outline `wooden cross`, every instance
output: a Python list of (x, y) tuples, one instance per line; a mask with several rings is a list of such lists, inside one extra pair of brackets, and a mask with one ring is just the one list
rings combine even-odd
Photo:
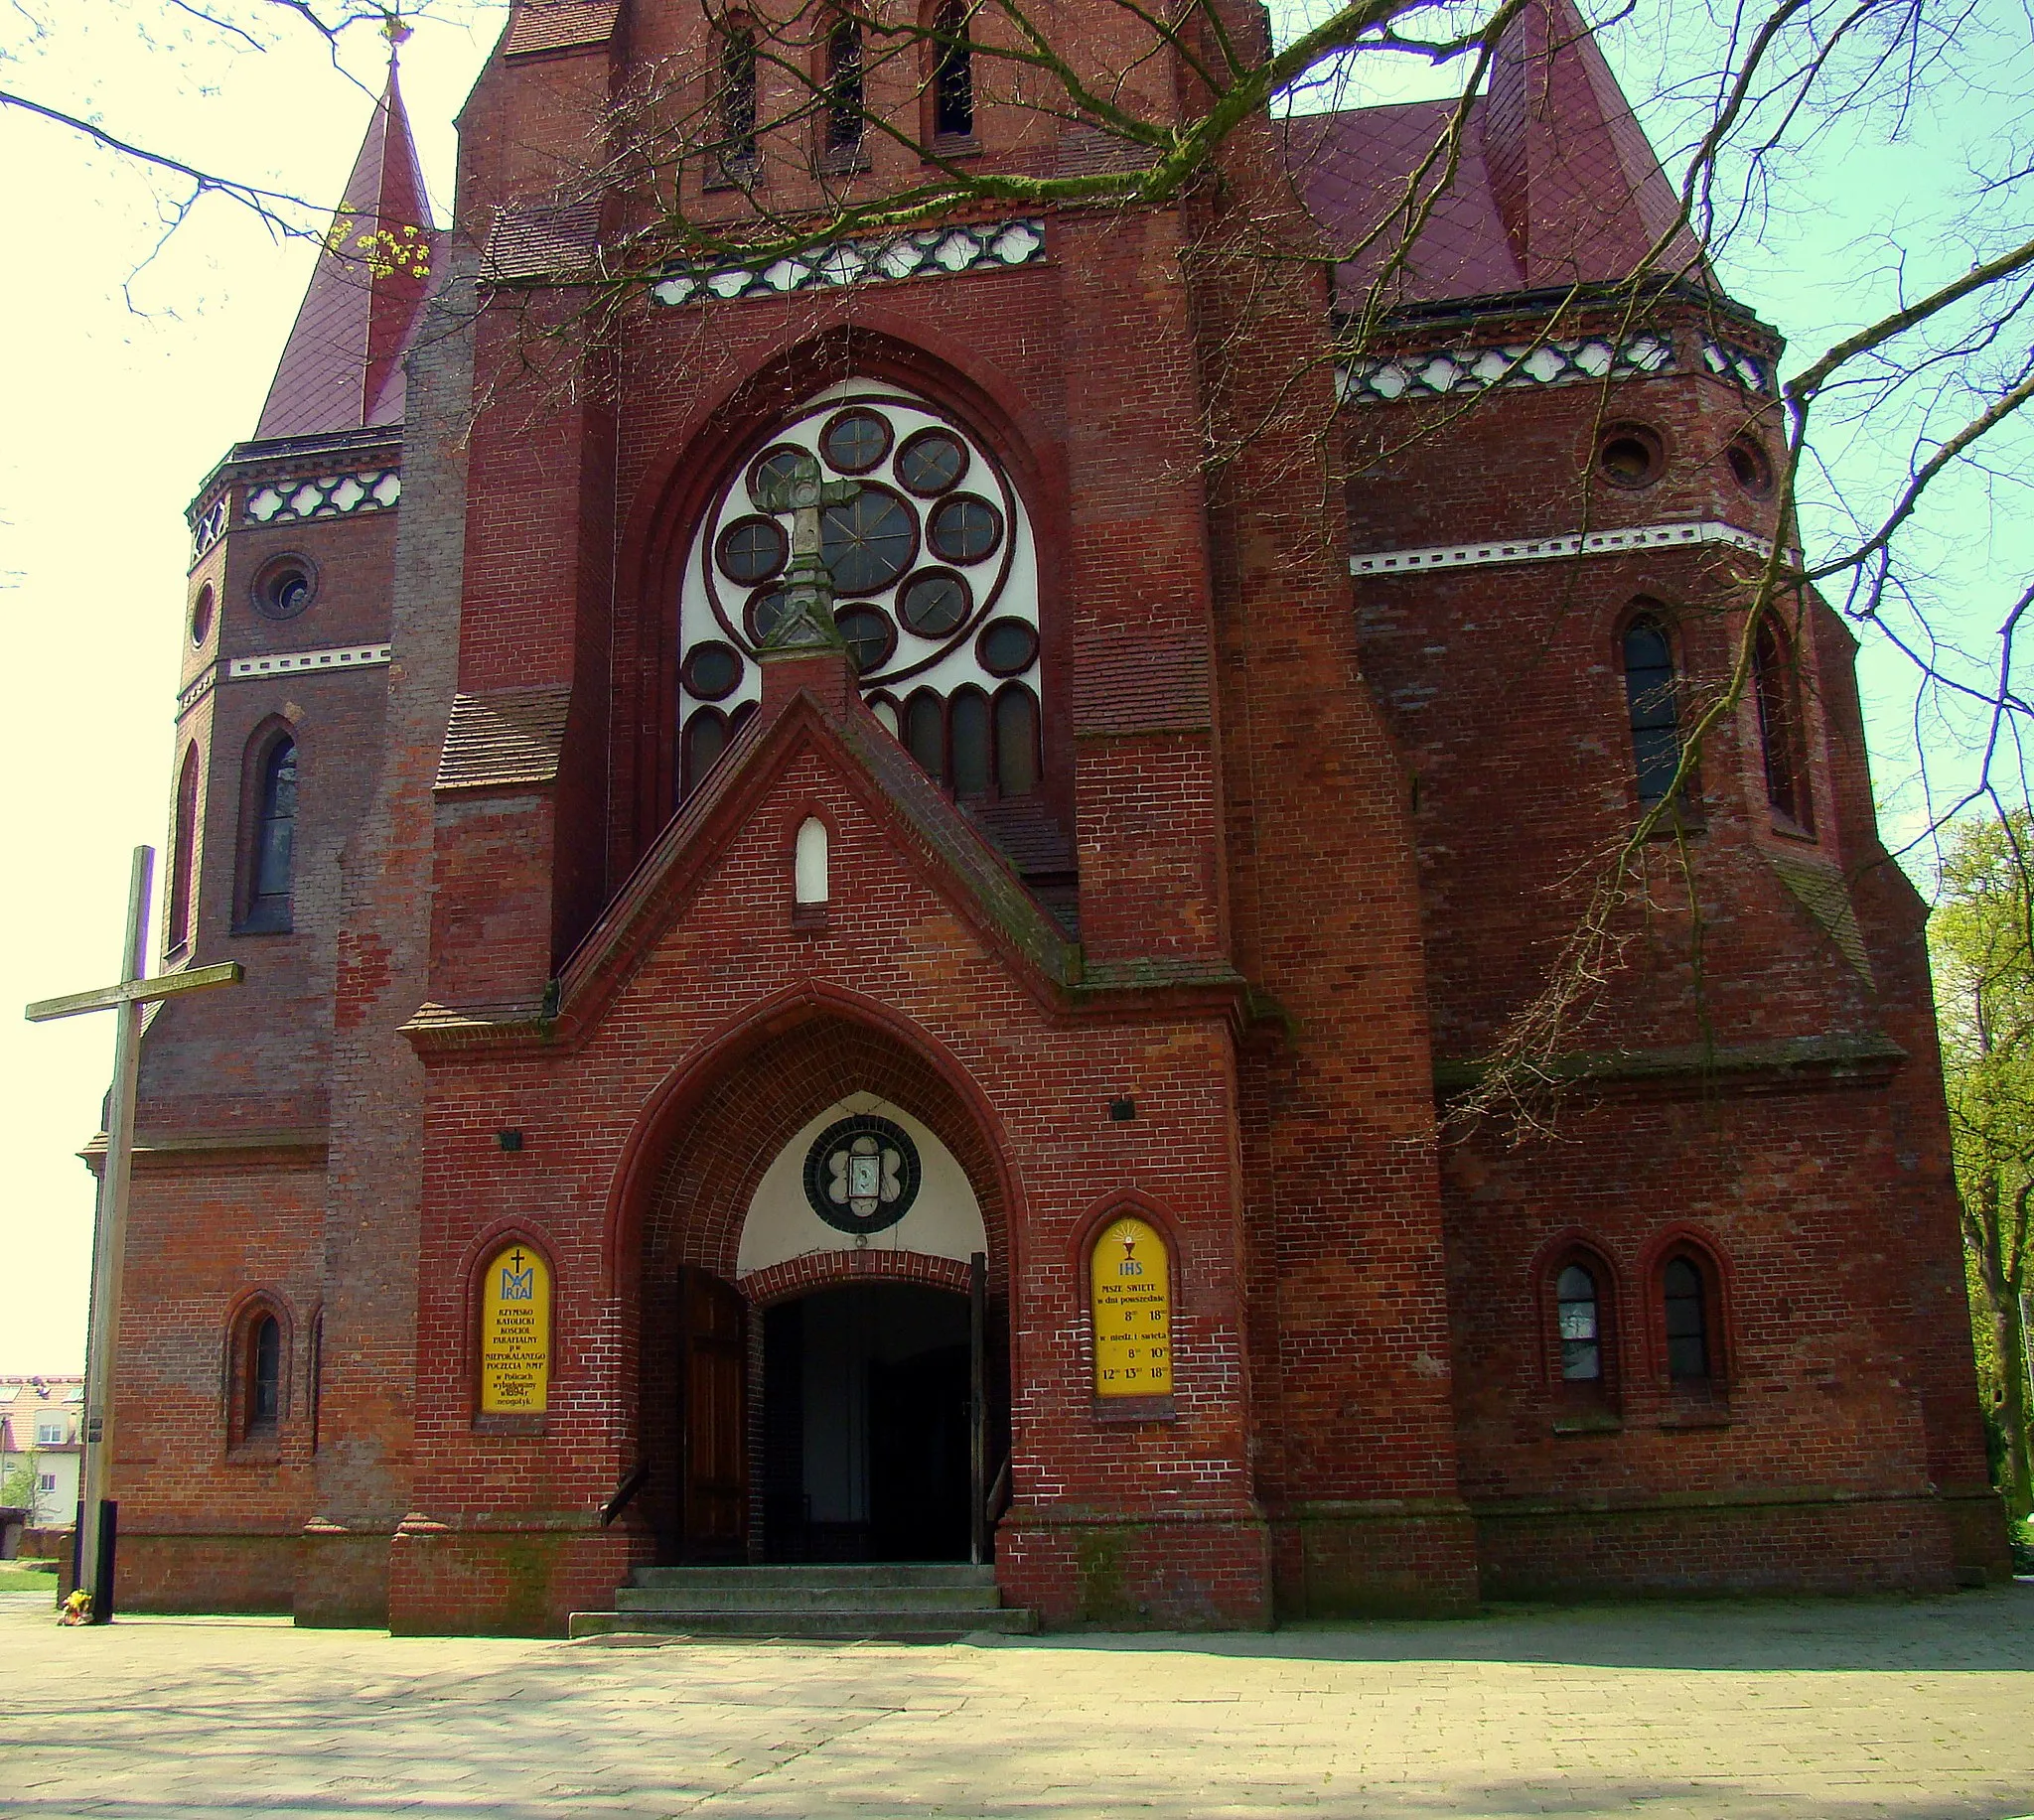
[(115, 985), (28, 1005), (26, 1019), (38, 1023), (103, 1010), (116, 1012), (114, 1069), (107, 1116), (107, 1147), (99, 1187), (91, 1282), (83, 1437), (83, 1521), (78, 1538), (78, 1583), (90, 1597), (93, 1622), (106, 1622), (112, 1614), (112, 1524), (106, 1520), (113, 1431), (112, 1362), (117, 1335), (143, 1006), (182, 992), (240, 983), (245, 975), (238, 961), (146, 978), (147, 910), (154, 856), (152, 848), (140, 846), (134, 850), (120, 981)]

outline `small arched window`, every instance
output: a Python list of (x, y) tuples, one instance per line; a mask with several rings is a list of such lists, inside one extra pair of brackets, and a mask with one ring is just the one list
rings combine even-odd
[(1561, 1378), (1567, 1382), (1600, 1382), (1604, 1376), (1602, 1320), (1595, 1274), (1578, 1261), (1562, 1268), (1556, 1280), (1557, 1319), (1560, 1347)]
[(965, 0), (941, 0), (933, 15), (933, 130), (935, 140), (971, 138), (974, 132), (975, 114), (971, 51), (969, 36), (970, 10)]
[(683, 740), (683, 789), (688, 794), (695, 790), (717, 762), (727, 745), (730, 732), (728, 719), (716, 708), (700, 708), (686, 721)]
[(929, 690), (919, 690), (906, 703), (903, 732), (905, 745), (922, 769), (937, 782), (944, 782), (945, 774), (945, 735), (944, 706), (939, 695)]
[(285, 734), (273, 740), (261, 754), (253, 792), (255, 819), (248, 870), (246, 929), (250, 931), (286, 931), (292, 928), (294, 850), (298, 787), (298, 753), (295, 741)]
[(1754, 685), (1759, 721), (1768, 800), (1772, 809), (1804, 831), (1813, 830), (1813, 811), (1805, 772), (1799, 689), (1794, 660), (1785, 636), (1769, 618), (1761, 622), (1754, 639)]
[(1679, 765), (1681, 754), (1677, 723), (1676, 684), (1671, 645), (1666, 626), (1650, 613), (1641, 613), (1630, 622), (1622, 641), (1627, 701), (1639, 799), (1648, 807), (1666, 797)]
[(757, 164), (758, 92), (758, 54), (755, 28), (744, 18), (732, 17), (722, 29), (719, 90), (720, 162), (729, 175), (752, 174)]
[(167, 927), (169, 949), (173, 951), (185, 947), (191, 939), (197, 856), (200, 771), (198, 747), (194, 742), (186, 751), (178, 778)]
[(949, 704), (948, 717), (951, 758), (950, 787), (959, 796), (985, 795), (990, 785), (992, 765), (989, 702), (978, 689), (964, 687), (954, 692)]
[(262, 1314), (250, 1325), (246, 1368), (246, 1427), (248, 1435), (273, 1434), (279, 1421), (281, 1381), (281, 1326), (273, 1314)]
[(1040, 765), (1039, 714), (1037, 700), (1023, 684), (1009, 684), (997, 693), (994, 704), (996, 779), (1000, 792), (1006, 796), (1029, 794), (1038, 788)]
[(849, 16), (835, 16), (826, 30), (824, 52), (824, 150), (831, 161), (851, 164), (862, 147), (864, 116), (863, 44), (861, 21)]
[(803, 909), (820, 909), (827, 904), (829, 897), (828, 833), (825, 824), (815, 816), (809, 816), (800, 825), (796, 839), (794, 868), (795, 906)]
[(1712, 1376), (1712, 1348), (1704, 1272), (1692, 1257), (1678, 1254), (1667, 1261), (1662, 1274), (1668, 1372), (1671, 1379), (1679, 1382), (1704, 1382)]

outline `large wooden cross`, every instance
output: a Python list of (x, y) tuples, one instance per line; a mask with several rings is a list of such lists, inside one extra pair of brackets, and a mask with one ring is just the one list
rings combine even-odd
[(147, 1002), (194, 990), (239, 983), (245, 975), (237, 961), (146, 978), (147, 910), (154, 854), (142, 845), (134, 850), (120, 981), (115, 985), (28, 1005), (26, 1019), (38, 1023), (106, 1009), (116, 1012), (114, 1069), (107, 1114), (107, 1146), (99, 1187), (90, 1296), (83, 1442), (82, 1519), (77, 1540), (78, 1583), (90, 1597), (93, 1622), (106, 1622), (112, 1614), (112, 1524), (107, 1519), (113, 1428), (112, 1363), (117, 1336), (143, 1008)]

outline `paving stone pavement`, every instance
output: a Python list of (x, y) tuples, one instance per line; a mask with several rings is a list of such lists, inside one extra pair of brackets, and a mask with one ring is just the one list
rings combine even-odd
[(1476, 1620), (1288, 1628), (1268, 1635), (1053, 1637), (945, 1645), (391, 1638), (379, 1632), (300, 1631), (279, 1619), (135, 1617), (101, 1629), (61, 1630), (37, 1594), (0, 1596), (0, 1813), (13, 1820), (236, 1816), (701, 1816), (703, 1820), (858, 1820), (870, 1816), (1055, 1817), (1310, 1815), (1384, 1820), (1518, 1815), (1956, 1820), (2034, 1816), (2034, 1582), (1950, 1599), (1501, 1608)]

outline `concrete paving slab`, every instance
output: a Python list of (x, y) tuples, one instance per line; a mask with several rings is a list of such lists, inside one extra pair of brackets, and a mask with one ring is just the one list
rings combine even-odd
[(909, 1814), (990, 1820), (1322, 1816), (1345, 1820), (1510, 1820), (1514, 1816), (1647, 1816), (1649, 1820), (2000, 1820), (2034, 1815), (2034, 1584), (1941, 1599), (1497, 1609), (1471, 1621), (1293, 1627), (1269, 1635), (1042, 1637), (945, 1644), (392, 1638), (380, 1632), (297, 1631), (284, 1620), (133, 1617), (102, 1629), (61, 1629), (36, 1595), (0, 1595), (0, 1661), (8, 1670), (9, 1723), (0, 1746), (0, 1812), (13, 1820), (240, 1820), (269, 1813), (346, 1820), (374, 1815), (842, 1820)]

